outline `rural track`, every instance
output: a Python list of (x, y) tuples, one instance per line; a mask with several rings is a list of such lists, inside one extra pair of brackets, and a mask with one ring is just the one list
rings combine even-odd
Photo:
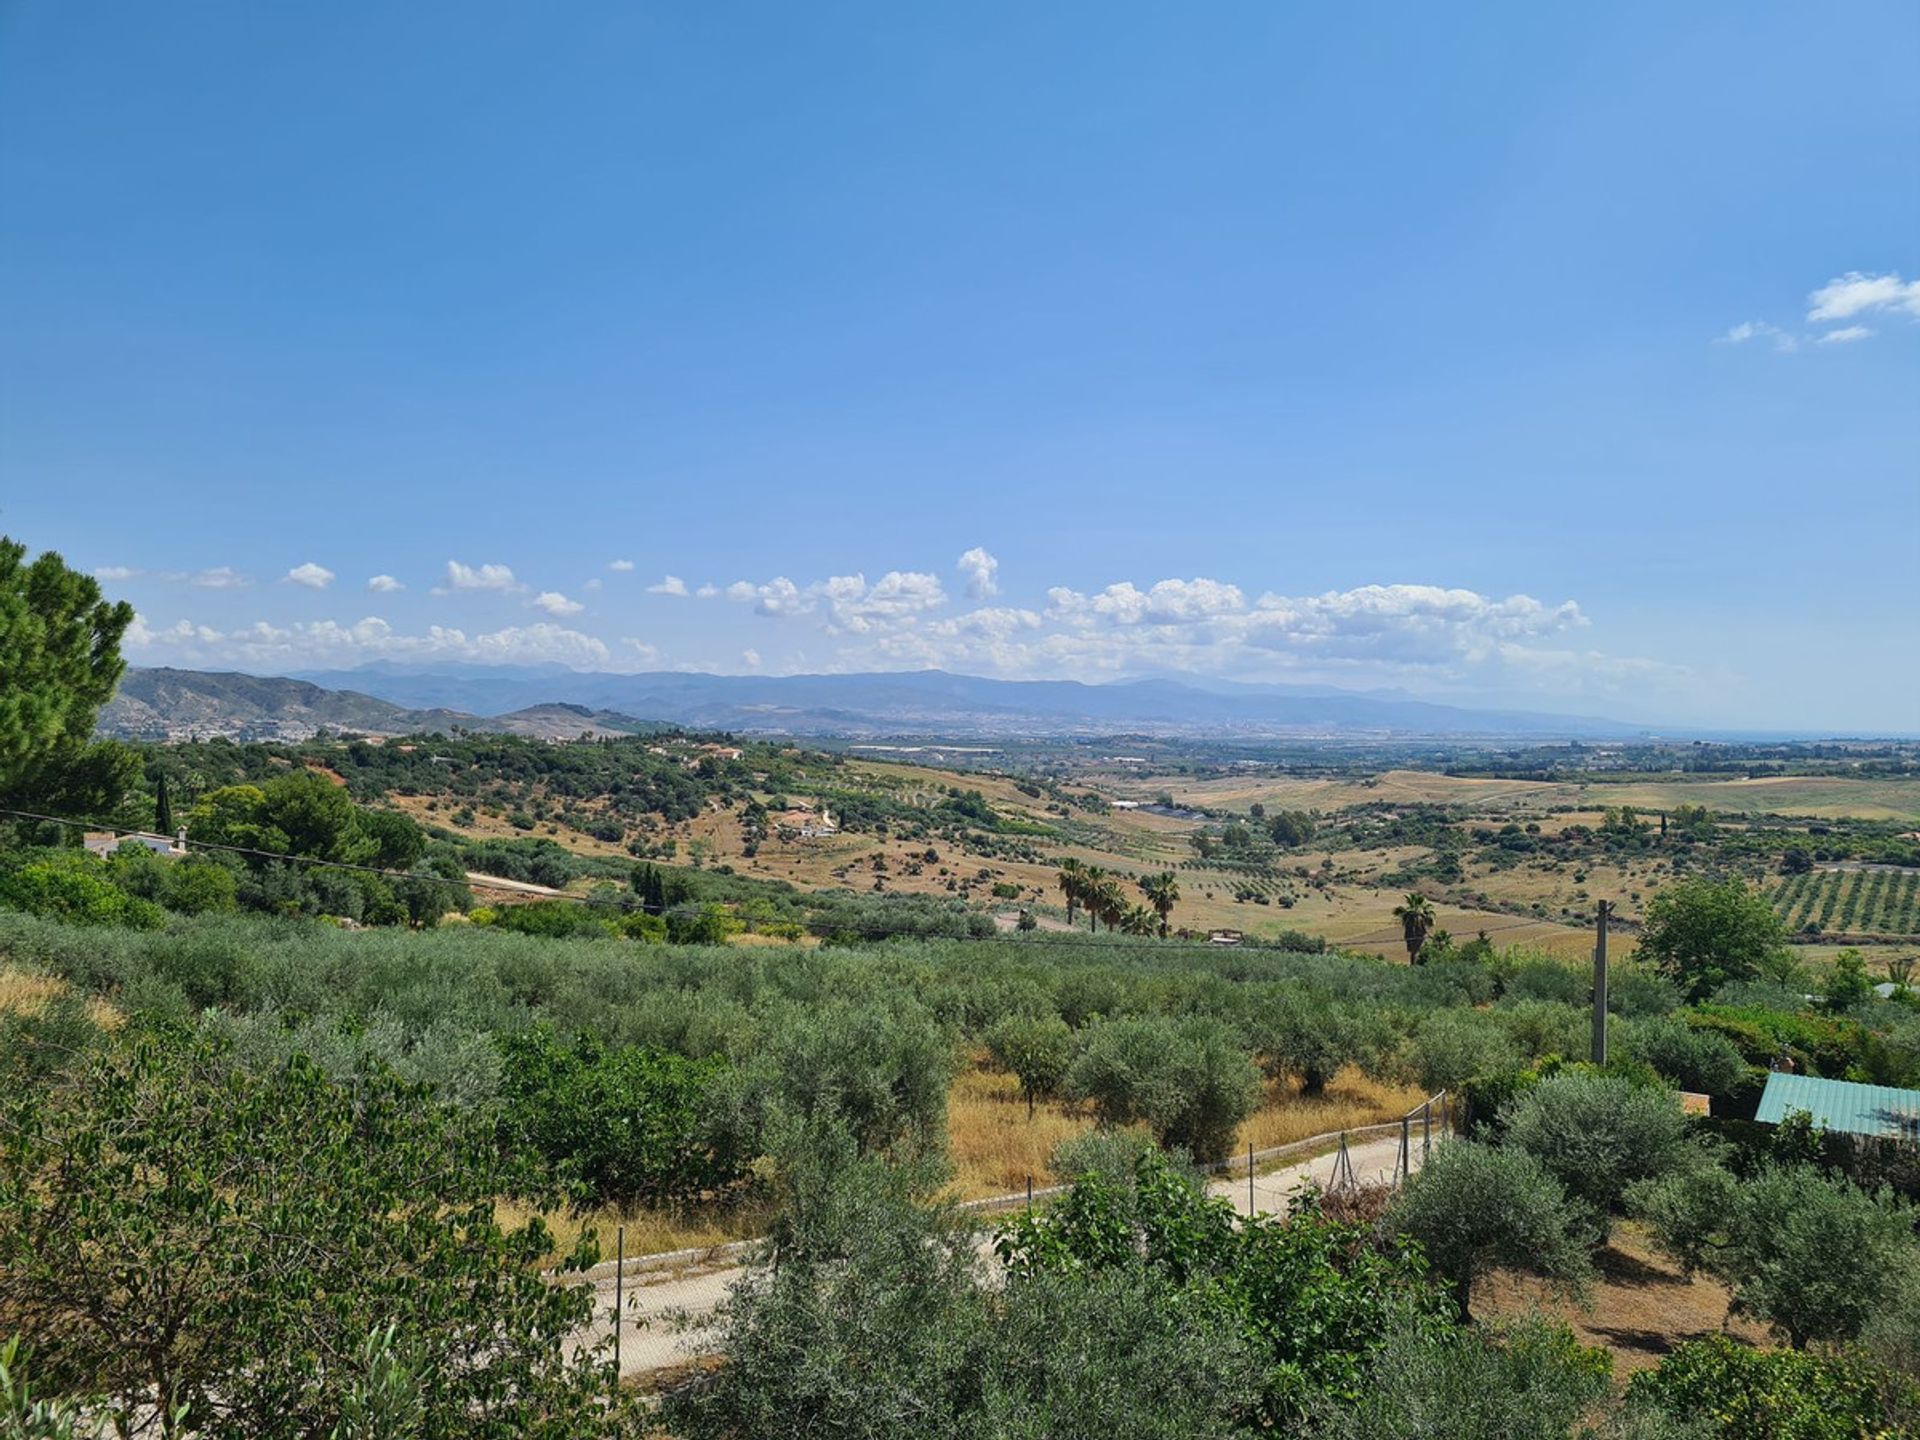
[[(621, 1376), (625, 1378), (685, 1367), (712, 1352), (700, 1331), (679, 1328), (676, 1318), (697, 1321), (713, 1314), (745, 1269), (739, 1258), (757, 1241), (672, 1258), (679, 1263), (660, 1264), (661, 1257), (635, 1257), (626, 1264), (621, 1341)], [(1251, 1195), (1254, 1214), (1285, 1215), (1302, 1183), (1310, 1181), (1325, 1190), (1332, 1181), (1338, 1153), (1325, 1153), (1254, 1176)], [(594, 1318), (573, 1336), (573, 1343), (582, 1349), (610, 1339), (616, 1290), (614, 1264), (598, 1266), (581, 1283), (594, 1286)], [(1393, 1178), (1399, 1144), (1397, 1133), (1350, 1143), (1349, 1155), (1355, 1180), (1362, 1184), (1387, 1182)], [(1230, 1200), (1239, 1216), (1249, 1214), (1249, 1187), (1245, 1174), (1218, 1178), (1208, 1184), (1209, 1194)], [(1422, 1146), (1416, 1129), (1411, 1146), (1412, 1164), (1418, 1169)], [(1300, 1144), (1337, 1143), (1337, 1133)]]

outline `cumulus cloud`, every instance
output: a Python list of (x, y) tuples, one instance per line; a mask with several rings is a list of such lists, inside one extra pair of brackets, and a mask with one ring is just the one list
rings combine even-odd
[(1829, 331), (1819, 337), (1818, 343), (1824, 345), (1854, 343), (1870, 338), (1876, 333), (1872, 328), (1862, 325), (1852, 325)]
[(283, 578), (283, 582), (315, 590), (325, 590), (336, 577), (334, 572), (314, 562), (307, 562), (290, 569)]
[(570, 599), (560, 592), (549, 591), (538, 594), (531, 603), (534, 608), (538, 608), (553, 616), (564, 617), (581, 613), (585, 608), (584, 604)]
[(688, 597), (689, 591), (685, 581), (677, 576), (668, 574), (659, 582), (646, 588), (649, 593), (668, 596)]
[(610, 571), (621, 573), (632, 572), (635, 568), (635, 562), (625, 559), (617, 559), (607, 564)]
[(725, 588), (725, 597), (737, 603), (751, 603), (757, 614), (773, 617), (821, 615), (831, 633), (863, 634), (894, 626), (911, 625), (919, 615), (947, 604), (947, 595), (938, 577), (924, 572), (890, 571), (870, 584), (863, 574), (836, 576), (803, 586), (783, 575), (761, 584), (740, 579)]
[(451, 659), (487, 664), (557, 663), (577, 668), (604, 668), (612, 662), (608, 646), (595, 637), (546, 621), (470, 635), (459, 628), (432, 626), (423, 634), (401, 634), (381, 617), (367, 617), (350, 624), (327, 620), (278, 626), (266, 621), (226, 631), (184, 620), (160, 628), (138, 616), (125, 637), (128, 650), (141, 656), (189, 664), (221, 663), (271, 671), (297, 666), (352, 665), (375, 659)]
[(396, 593), (405, 589), (404, 584), (389, 574), (379, 574), (372, 577), (367, 581), (366, 588), (373, 593), (385, 594)]
[(722, 593), (719, 586), (709, 582), (701, 585), (695, 593), (698, 598), (707, 599), (718, 597)]
[(92, 573), (96, 579), (112, 582), (129, 580), (137, 577), (142, 573), (133, 567), (119, 566), (101, 566), (94, 569)]
[(752, 648), (746, 648), (741, 653), (742, 662), (750, 669), (759, 669), (762, 664), (762, 657), (758, 651)]
[(500, 564), (482, 564), (476, 567), (467, 565), (455, 560), (448, 560), (445, 585), (435, 592), (443, 594), (454, 591), (483, 591), (508, 592), (523, 588), (519, 585), (511, 568)]
[(1809, 294), (1807, 320), (1818, 323), (1846, 320), (1858, 315), (1879, 312), (1902, 313), (1920, 319), (1920, 280), (1906, 281), (1897, 273), (1869, 275), (1859, 271), (1851, 271), (1830, 281)]
[(974, 547), (959, 555), (956, 568), (965, 580), (965, 590), (968, 597), (977, 600), (991, 598), (998, 593), (997, 573), (999, 566), (998, 560), (982, 547)]

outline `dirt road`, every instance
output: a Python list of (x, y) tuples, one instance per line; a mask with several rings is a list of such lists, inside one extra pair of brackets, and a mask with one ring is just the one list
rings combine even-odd
[[(678, 1313), (697, 1319), (711, 1314), (743, 1272), (736, 1246), (705, 1264), (693, 1258), (674, 1268), (639, 1270), (630, 1262), (624, 1284), (625, 1313), (621, 1331), (621, 1373), (632, 1376), (684, 1365), (707, 1351), (699, 1333), (677, 1333), (673, 1321)], [(1332, 1182), (1337, 1156), (1330, 1153), (1255, 1176), (1251, 1197), (1255, 1214), (1285, 1214), (1293, 1196), (1307, 1180), (1325, 1189)], [(1396, 1136), (1355, 1143), (1349, 1151), (1355, 1179), (1364, 1184), (1391, 1180), (1399, 1143)], [(610, 1336), (616, 1289), (612, 1265), (595, 1272), (596, 1308), (594, 1321), (575, 1337), (582, 1346), (597, 1343)], [(1212, 1182), (1210, 1192), (1233, 1202), (1237, 1214), (1248, 1214), (1249, 1188), (1245, 1174)], [(1420, 1165), (1420, 1139), (1416, 1130), (1412, 1145), (1414, 1167)]]

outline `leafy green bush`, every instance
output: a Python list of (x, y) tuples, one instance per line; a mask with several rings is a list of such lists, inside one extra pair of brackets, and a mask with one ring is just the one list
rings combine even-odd
[(655, 1204), (693, 1198), (738, 1179), (740, 1158), (715, 1147), (705, 1106), (707, 1091), (725, 1067), (720, 1061), (694, 1061), (633, 1046), (609, 1047), (589, 1035), (564, 1045), (544, 1026), (512, 1037), (504, 1043), (500, 1086), (502, 1142), (509, 1151), (527, 1146), (544, 1157), (592, 1203)]
[(114, 882), (109, 864), (83, 852), (55, 852), (0, 873), (0, 905), (34, 915), (80, 925), (157, 929), (166, 923), (161, 907), (128, 893)]
[[(607, 1434), (622, 1411), (592, 1356), (571, 1359), (570, 1340), (593, 1307), (592, 1290), (550, 1283), (539, 1269), (553, 1239), (539, 1222), (507, 1231), (495, 1221), (495, 1196), (528, 1191), (536, 1177), (497, 1156), (490, 1127), (472, 1122), (387, 1079), (347, 1092), (302, 1060), (261, 1075), (234, 1064), (216, 1045), (174, 1034), (148, 1035), (95, 1052), (66, 1085), (10, 1089), (0, 1100), (0, 1309), (32, 1349), (35, 1369), (49, 1392), (103, 1397), (112, 1426), (127, 1433), (151, 1420), (156, 1397), (214, 1436), (326, 1435), (356, 1382), (367, 1336), (391, 1326), (404, 1338), (423, 1402), (415, 1434), (425, 1440), (472, 1436), (480, 1414), (487, 1433), (563, 1438)], [(568, 1263), (588, 1264), (596, 1257), (587, 1240)]]
[(1680, 1345), (1655, 1369), (1636, 1376), (1629, 1389), (1629, 1402), (1704, 1424), (1708, 1435), (1734, 1440), (1858, 1440), (1862, 1437), (1891, 1435), (1886, 1394), (1892, 1378), (1861, 1359), (1847, 1355), (1815, 1355), (1792, 1351), (1760, 1352), (1722, 1334)]

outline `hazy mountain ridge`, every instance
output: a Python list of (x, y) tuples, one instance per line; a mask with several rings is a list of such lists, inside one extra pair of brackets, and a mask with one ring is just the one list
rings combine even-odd
[(1156, 733), (1484, 735), (1615, 738), (1641, 734), (1644, 727), (1599, 717), (1453, 706), (1392, 695), (1372, 695), (1333, 689), (1151, 679), (1098, 685), (1056, 680), (1010, 681), (929, 671), (787, 676), (717, 675), (683, 672), (624, 674), (567, 671), (558, 667), (478, 667), (451, 665), (416, 669), (381, 664), (354, 671), (305, 673), (301, 679), (379, 696), (397, 705), (496, 716), (559, 700), (614, 714), (686, 726), (760, 733), (870, 735), (927, 732), (950, 735), (1111, 733), (1119, 729)]
[(584, 735), (637, 733), (653, 727), (629, 716), (551, 701), (488, 717), (446, 707), (414, 708), (353, 689), (328, 687), (300, 679), (161, 668), (129, 668), (113, 700), (102, 710), (97, 727), (101, 734), (122, 738), (157, 739), (223, 735), (243, 739), (300, 739), (322, 728), (376, 735), (447, 732), (455, 728), (554, 739), (574, 739)]

